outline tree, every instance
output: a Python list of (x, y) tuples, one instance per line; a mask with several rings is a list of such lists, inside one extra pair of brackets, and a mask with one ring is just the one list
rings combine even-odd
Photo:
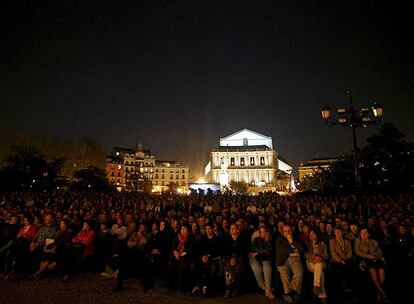
[(232, 190), (233, 191), (240, 194), (245, 194), (247, 193), (248, 185), (246, 182), (240, 181), (239, 182), (235, 181), (231, 181), (229, 185)]
[[(414, 168), (414, 145), (405, 140), (405, 135), (394, 126), (390, 124), (384, 124), (379, 127), (377, 134), (367, 138), (367, 144), (359, 153), (358, 163), (360, 170), (362, 182), (362, 188), (366, 191), (411, 191), (414, 187), (414, 179), (412, 175)], [(328, 170), (315, 173), (312, 177), (307, 177), (301, 182), (300, 189), (303, 191), (333, 191), (350, 192), (355, 190), (355, 183), (353, 157), (349, 153), (340, 161), (333, 164)]]
[(88, 168), (79, 170), (75, 172), (74, 176), (75, 180), (71, 185), (73, 189), (80, 190), (108, 191), (114, 189), (109, 183), (106, 177), (106, 171), (100, 168), (93, 166), (89, 166)]
[(168, 191), (171, 193), (175, 193), (177, 192), (178, 184), (176, 182), (170, 181), (168, 184)]
[(391, 124), (384, 124), (379, 127), (379, 133), (367, 138), (368, 145), (362, 150), (361, 171), (362, 180), (364, 187), (372, 189), (378, 188), (383, 190), (400, 191), (408, 190), (414, 188), (414, 179), (412, 175), (414, 168), (414, 145), (406, 141), (404, 134)]
[(152, 191), (152, 182), (146, 177), (142, 174), (138, 173), (130, 173), (126, 178), (126, 190), (131, 191), (135, 191), (147, 193), (151, 193)]
[(34, 190), (34, 191), (43, 190), (50, 190), (62, 185), (65, 183), (65, 180), (60, 174), (65, 159), (61, 158), (54, 159), (48, 162), (42, 154), (38, 152), (38, 150), (31, 146), (15, 146), (10, 149), (14, 152), (11, 156), (6, 157), (5, 162), (6, 163), (0, 174), (0, 186), (3, 191)]

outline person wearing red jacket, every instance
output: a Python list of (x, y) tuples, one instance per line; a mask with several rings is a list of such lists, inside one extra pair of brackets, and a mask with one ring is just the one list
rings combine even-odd
[(74, 243), (80, 243), (84, 245), (84, 249), (83, 256), (89, 256), (93, 255), (94, 247), (93, 248), (93, 243), (95, 236), (95, 234), (93, 230), (92, 231), (90, 225), (86, 220), (83, 224), (82, 230), (72, 239), (73, 244)]
[[(91, 228), (91, 224), (86, 221), (83, 224), (82, 229), (72, 240), (72, 248), (70, 253), (66, 260), (62, 265), (62, 269), (64, 274), (63, 282), (67, 282), (69, 278), (69, 274), (72, 273), (76, 265), (77, 258), (81, 255), (87, 258), (92, 256), (94, 252), (94, 244), (95, 232)], [(82, 252), (79, 251), (82, 250)]]
[(32, 224), (28, 218), (26, 216), (23, 221), (23, 225), (19, 230), (18, 235), (17, 233), (17, 238), (22, 237), (26, 238), (28, 241), (32, 241), (37, 231), (37, 230), (36, 226), (32, 225)]

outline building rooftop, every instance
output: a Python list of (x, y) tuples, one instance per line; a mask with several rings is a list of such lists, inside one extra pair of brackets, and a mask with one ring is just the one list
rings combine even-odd
[(250, 151), (261, 151), (265, 150), (267, 151), (274, 150), (265, 145), (257, 145), (255, 146), (220, 146), (213, 150), (213, 152), (231, 152)]
[(279, 160), (290, 166), (291, 165), (287, 159), (279, 155), (278, 158)]
[(339, 161), (343, 159), (343, 157), (328, 157), (324, 158), (314, 158), (309, 160), (305, 163), (303, 163), (300, 165), (301, 167), (306, 166), (326, 165), (329, 165), (335, 162)]

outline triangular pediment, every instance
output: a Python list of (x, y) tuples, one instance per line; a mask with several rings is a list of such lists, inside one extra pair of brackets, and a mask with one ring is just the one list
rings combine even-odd
[(220, 146), (254, 146), (265, 145), (273, 150), (272, 138), (268, 136), (264, 135), (248, 129), (244, 129), (239, 131), (220, 139)]

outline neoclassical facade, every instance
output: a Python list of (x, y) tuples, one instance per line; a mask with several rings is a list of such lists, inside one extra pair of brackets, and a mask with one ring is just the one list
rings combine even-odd
[(208, 181), (214, 183), (219, 183), (222, 188), (227, 186), (233, 181), (246, 183), (250, 186), (256, 187), (277, 188), (285, 187), (289, 182), (289, 178), (293, 168), (273, 148), (273, 143), (272, 138), (247, 129), (243, 129), (226, 137), (220, 139), (220, 146), (210, 153), (210, 160), (205, 169), (205, 174)]

